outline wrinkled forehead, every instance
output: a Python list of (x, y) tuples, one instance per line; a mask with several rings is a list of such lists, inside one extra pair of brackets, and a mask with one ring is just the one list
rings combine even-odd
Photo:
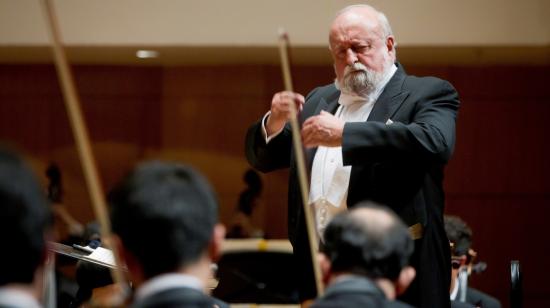
[(345, 12), (335, 18), (331, 26), (329, 34), (329, 43), (332, 45), (338, 45), (349, 41), (374, 39), (374, 38), (382, 36), (382, 31), (377, 12), (368, 10), (355, 10), (351, 11)]

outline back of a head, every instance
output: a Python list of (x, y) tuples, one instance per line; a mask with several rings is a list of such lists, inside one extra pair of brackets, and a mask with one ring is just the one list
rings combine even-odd
[(29, 284), (33, 282), (35, 271), (45, 258), (45, 235), (52, 223), (51, 213), (42, 190), (34, 175), (21, 159), (13, 153), (0, 148), (0, 232), (3, 236), (3, 251), (0, 255), (0, 286), (11, 283)]
[(323, 251), (332, 263), (332, 273), (349, 273), (366, 276), (373, 279), (384, 278), (396, 281), (401, 271), (408, 263), (413, 250), (413, 242), (405, 225), (391, 210), (371, 203), (364, 203), (347, 212), (343, 212), (334, 217), (325, 230)]
[(460, 256), (467, 254), (472, 242), (472, 231), (466, 223), (462, 219), (457, 216), (445, 215), (444, 218), (445, 230), (448, 238), (450, 242), (454, 244), (453, 255)]
[(173, 271), (197, 261), (206, 250), (212, 235), (214, 227), (217, 222), (217, 202), (213, 192), (206, 179), (191, 167), (175, 163), (155, 162), (141, 164), (131, 173), (110, 193), (111, 215), (113, 230), (121, 239), (124, 247), (136, 257), (142, 266), (146, 278)]

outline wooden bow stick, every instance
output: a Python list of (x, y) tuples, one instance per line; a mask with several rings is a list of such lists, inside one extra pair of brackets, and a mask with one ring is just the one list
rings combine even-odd
[[(301, 139), (301, 131), (298, 120), (298, 113), (295, 104), (290, 104), (290, 114), (291, 112), (290, 122), (293, 144), (297, 167), (299, 184), (301, 193), (303, 210), (305, 217), (307, 233), (308, 233), (309, 245), (318, 296), (322, 295), (323, 289), (321, 273), (319, 264), (317, 260), (318, 248), (318, 240), (315, 232), (314, 223), (314, 218), (308, 205), (309, 195), (308, 182), (308, 178), (305, 166), (305, 157)], [(292, 81), (290, 71), (290, 64), (288, 55), (289, 41), (288, 35), (284, 30), (280, 30), (279, 41), (279, 51), (281, 59), (282, 74), (286, 91), (293, 92)]]
[[(56, 69), (57, 73), (62, 85), (62, 90), (65, 104), (68, 114), (73, 134), (82, 166), (88, 190), (89, 190), (95, 215), (100, 225), (101, 239), (106, 240), (111, 238), (111, 227), (102, 187), (99, 179), (95, 162), (91, 148), (87, 131), (80, 107), (79, 98), (74, 83), (74, 79), (71, 73), (65, 53), (60, 41), (59, 29), (54, 9), (51, 0), (43, 0), (42, 3), (52, 44)], [(121, 270), (121, 264), (116, 245), (111, 245), (111, 247), (118, 269), (111, 269), (111, 274), (115, 283), (123, 287), (125, 280)]]

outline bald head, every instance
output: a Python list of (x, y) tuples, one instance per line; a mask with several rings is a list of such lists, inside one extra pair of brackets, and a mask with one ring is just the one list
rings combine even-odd
[(390, 229), (398, 227), (405, 227), (398, 217), (396, 215), (385, 208), (371, 204), (366, 204), (364, 206), (353, 209), (349, 212), (350, 219), (363, 228), (366, 233), (382, 236), (388, 233)]
[(407, 264), (413, 249), (413, 242), (404, 223), (389, 209), (370, 203), (364, 203), (356, 206), (350, 211), (341, 213), (333, 218), (325, 231), (323, 253), (330, 259), (334, 272), (347, 272), (367, 276), (371, 278), (384, 278), (395, 280), (399, 275), (401, 271)]
[(388, 21), (384, 14), (367, 5), (352, 5), (338, 12), (331, 26), (329, 34), (329, 45), (334, 62), (337, 84), (342, 91), (351, 94), (362, 96), (368, 96), (381, 84), (396, 59), (395, 46), (395, 39)]
[(376, 33), (381, 37), (385, 37), (393, 35), (391, 27), (387, 18), (384, 14), (373, 7), (365, 4), (346, 6), (345, 8), (337, 12), (331, 26), (330, 34), (342, 27), (344, 27), (353, 24), (357, 24), (362, 26), (367, 29)]

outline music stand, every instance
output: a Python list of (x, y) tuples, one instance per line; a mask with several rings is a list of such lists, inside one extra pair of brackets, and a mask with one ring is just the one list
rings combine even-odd
[(292, 279), (296, 272), (295, 263), (293, 259), (292, 249), (288, 241), (244, 240), (226, 240), (222, 249), (222, 256), (218, 263), (217, 276), (220, 284), (213, 290), (213, 296), (230, 303), (287, 304), (295, 304), (299, 302), (297, 279)]

